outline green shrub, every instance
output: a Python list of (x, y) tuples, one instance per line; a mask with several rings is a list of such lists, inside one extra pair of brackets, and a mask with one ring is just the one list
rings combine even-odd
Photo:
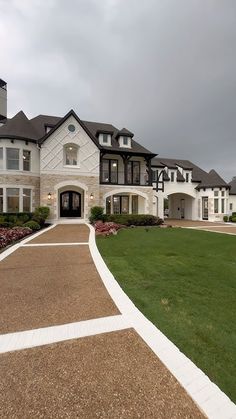
[(89, 216), (90, 223), (93, 223), (99, 220), (105, 221), (106, 217), (106, 215), (104, 213), (104, 208), (99, 206), (95, 206), (91, 208), (90, 217)]
[(34, 212), (32, 218), (32, 220), (37, 222), (40, 226), (43, 226), (45, 223), (45, 221), (49, 215), (50, 211), (50, 209), (49, 208), (45, 206), (40, 206), (42, 207), (37, 207)]
[(163, 224), (163, 220), (157, 217), (152, 215), (140, 214), (122, 214), (118, 215), (112, 214), (114, 215), (108, 215), (107, 217), (107, 221), (109, 221), (128, 226), (134, 225), (137, 226), (151, 226)]
[(236, 212), (232, 212), (232, 217), (236, 217)]
[(228, 222), (229, 220), (229, 218), (226, 214), (223, 218), (224, 223), (225, 222)]
[(232, 215), (232, 222), (235, 223), (236, 223), (236, 216), (233, 217)]
[(40, 224), (33, 220), (31, 220), (29, 221), (23, 224), (25, 225), (22, 226), (27, 227), (33, 230), (34, 231), (40, 230), (41, 226), (40, 228)]
[(229, 216), (229, 222), (232, 222), (232, 216)]
[(22, 212), (20, 213), (4, 213), (0, 215), (0, 226), (8, 227), (21, 226), (32, 218), (32, 213), (26, 213)]

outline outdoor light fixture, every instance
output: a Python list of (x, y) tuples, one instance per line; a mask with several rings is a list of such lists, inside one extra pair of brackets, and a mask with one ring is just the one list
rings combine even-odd
[(94, 198), (94, 196), (92, 192), (90, 195), (90, 200), (93, 200)]
[(48, 196), (48, 200), (51, 200), (52, 195), (51, 194), (49, 191)]

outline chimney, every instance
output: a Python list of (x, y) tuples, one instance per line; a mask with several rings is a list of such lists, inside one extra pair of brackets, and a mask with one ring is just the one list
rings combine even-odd
[(0, 79), (0, 124), (4, 123), (7, 117), (7, 84), (4, 80)]

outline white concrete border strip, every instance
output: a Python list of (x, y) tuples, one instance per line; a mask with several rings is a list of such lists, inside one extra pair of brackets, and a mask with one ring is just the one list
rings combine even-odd
[(1, 261), (18, 249), (20, 247), (24, 245), (30, 241), (43, 234), (56, 227), (56, 223), (55, 225), (52, 225), (34, 234), (32, 234), (14, 245), (8, 248), (0, 254), (0, 261)]
[(121, 330), (123, 330), (131, 327), (123, 315), (114, 315), (116, 316), (111, 316), (76, 322), (67, 324), (36, 329), (31, 330), (0, 335), (0, 353), (18, 350), (56, 343), (67, 340), (81, 338), (89, 336)]
[(89, 242), (71, 242), (67, 243), (44, 243), (24, 244), (21, 246), (25, 247), (29, 247), (52, 246), (79, 246), (84, 245), (88, 246), (89, 244)]
[(202, 371), (188, 358), (158, 329), (142, 314), (123, 291), (106, 265), (96, 245), (95, 230), (91, 225), (87, 224), (90, 229), (89, 246), (95, 265), (106, 288), (112, 298), (120, 311), (127, 320), (127, 324), (134, 328), (142, 338), (176, 378), (208, 418), (213, 419), (231, 419), (236, 418), (236, 405), (230, 400), (228, 396), (224, 393), (213, 383), (210, 380), (203, 371)]

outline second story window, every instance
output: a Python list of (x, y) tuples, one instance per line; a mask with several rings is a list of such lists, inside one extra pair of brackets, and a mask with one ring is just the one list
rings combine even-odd
[(117, 184), (118, 182), (118, 160), (112, 159), (104, 159), (102, 160), (101, 175), (101, 181), (104, 183), (108, 183)]
[(8, 148), (6, 149), (7, 161), (7, 169), (10, 170), (19, 170), (19, 149), (13, 148)]
[(23, 170), (26, 171), (30, 171), (31, 156), (31, 152), (28, 150), (23, 150)]
[(189, 182), (189, 173), (186, 173), (186, 182)]
[(129, 161), (127, 165), (127, 180), (128, 184), (140, 184), (140, 162), (138, 161)]
[(175, 179), (174, 178), (175, 173), (173, 172), (171, 172), (171, 182), (174, 182)]
[(78, 164), (78, 145), (68, 144), (64, 146), (64, 155), (65, 153), (64, 160), (64, 164), (68, 166), (77, 166)]

